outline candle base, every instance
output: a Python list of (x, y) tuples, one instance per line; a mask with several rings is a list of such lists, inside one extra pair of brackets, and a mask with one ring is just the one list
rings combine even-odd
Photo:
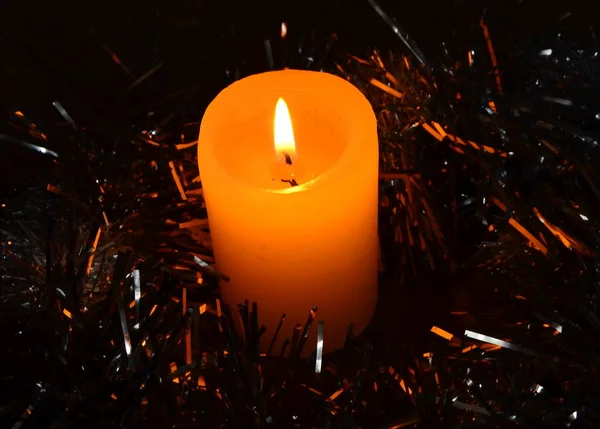
[[(323, 355), (341, 350), (344, 346), (347, 337), (350, 332), (355, 336), (360, 335), (366, 328), (371, 320), (378, 296), (374, 293), (369, 296), (363, 296), (361, 300), (348, 303), (341, 308), (328, 303), (323, 307), (306, 305), (310, 299), (303, 300), (297, 297), (293, 302), (288, 302), (284, 314), (277, 311), (267, 298), (262, 300), (253, 294), (246, 294), (255, 298), (247, 300), (249, 304), (257, 302), (259, 325), (264, 325), (267, 329), (261, 337), (258, 345), (260, 353), (276, 357), (289, 357), (310, 358), (316, 352), (318, 341), (318, 325), (319, 321), (325, 325), (322, 347)], [(227, 284), (222, 288), (225, 301), (232, 312), (240, 312), (239, 307), (243, 307), (245, 303), (240, 303), (225, 292), (232, 284)], [(234, 317), (235, 329), (240, 336), (248, 335), (247, 329), (243, 320), (244, 316), (239, 314)], [(298, 344), (308, 321), (312, 317), (302, 349), (298, 350)], [(249, 309), (250, 313), (246, 319), (251, 321), (254, 317)], [(311, 314), (311, 309), (316, 307), (317, 311)], [(298, 305), (298, 301), (305, 301), (302, 305)], [(346, 320), (348, 324), (343, 324), (341, 320)]]
[[(288, 245), (285, 238), (277, 249), (257, 248), (252, 251), (246, 251), (216, 244), (219, 257), (216, 261), (218, 270), (227, 273), (232, 278), (229, 282), (221, 284), (221, 293), (225, 303), (236, 313), (240, 304), (257, 302), (259, 325), (264, 325), (267, 329), (260, 339), (260, 352), (277, 357), (282, 355), (288, 358), (295, 334), (295, 328), (299, 325), (304, 328), (313, 307), (317, 307), (305, 344), (300, 354), (303, 358), (311, 356), (317, 349), (317, 327), (320, 320), (324, 322), (323, 354), (343, 349), (350, 326), (354, 335), (359, 335), (368, 325), (374, 312), (378, 296), (378, 277), (377, 238), (374, 234), (359, 245), (360, 251), (349, 255), (341, 255), (335, 243), (339, 240), (324, 244), (317, 236), (308, 246), (313, 249), (331, 248), (326, 251), (328, 263), (316, 269), (297, 269), (306, 261), (297, 253), (301, 245)], [(304, 230), (307, 238), (311, 236), (309, 228)], [(239, 333), (245, 332), (239, 326), (235, 326)], [(282, 314), (286, 315), (284, 322), (280, 325)], [(284, 236), (280, 233), (269, 236)], [(278, 255), (276, 261), (272, 255)]]

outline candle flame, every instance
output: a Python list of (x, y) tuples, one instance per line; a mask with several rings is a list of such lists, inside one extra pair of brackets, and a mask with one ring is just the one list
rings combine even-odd
[(281, 38), (285, 38), (287, 34), (287, 23), (283, 22), (282, 21), (281, 28)]
[(291, 119), (287, 105), (283, 98), (279, 98), (276, 105), (274, 124), (274, 144), (276, 153), (278, 160), (282, 157), (285, 157), (285, 162), (289, 164), (296, 159), (296, 152), (294, 134)]

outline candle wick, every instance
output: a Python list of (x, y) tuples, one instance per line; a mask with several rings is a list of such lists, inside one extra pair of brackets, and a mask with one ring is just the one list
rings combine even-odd
[(282, 153), (285, 158), (285, 163), (289, 165), (292, 165), (292, 162), (291, 157), (287, 152), (283, 151), (282, 152)]
[(292, 187), (297, 186), (298, 186), (298, 184), (295, 179), (285, 180), (287, 179), (281, 179), (281, 181), (285, 183), (289, 183)]

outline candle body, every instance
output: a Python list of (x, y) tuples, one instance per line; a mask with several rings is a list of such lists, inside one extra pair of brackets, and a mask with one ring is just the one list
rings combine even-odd
[[(202, 121), (198, 147), (199, 165), (208, 214), (211, 236), (217, 268), (232, 280), (221, 284), (222, 296), (233, 311), (246, 300), (258, 303), (259, 322), (268, 328), (261, 341), (261, 351), (266, 351), (282, 314), (287, 316), (272, 353), (278, 355), (285, 339), (291, 339), (294, 325), (305, 323), (313, 306), (319, 307), (304, 352), (305, 356), (316, 349), (316, 320), (324, 320), (324, 352), (332, 351), (342, 347), (350, 324), (354, 324), (354, 333), (358, 334), (367, 326), (377, 302), (378, 248), (377, 221), (378, 142), (375, 117), (369, 103), (357, 89), (342, 79), (323, 73), (287, 70), (248, 77), (229, 86), (211, 103)], [(297, 156), (304, 167), (297, 187), (289, 188), (272, 175), (273, 149), (273, 111), (278, 97), (284, 97), (289, 105), (298, 152)]]

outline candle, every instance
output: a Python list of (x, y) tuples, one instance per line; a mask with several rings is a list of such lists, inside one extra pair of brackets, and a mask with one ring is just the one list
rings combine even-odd
[(345, 80), (329, 74), (309, 71), (285, 70), (254, 75), (235, 82), (220, 93), (207, 108), (201, 124), (198, 146), (198, 160), (216, 265), (217, 269), (229, 277), (231, 282), (221, 284), (222, 297), (234, 312), (246, 300), (257, 302), (260, 321), (268, 329), (261, 339), (261, 351), (265, 352), (270, 344), (282, 315), (286, 317), (271, 353), (279, 356), (285, 338), (291, 341), (295, 324), (305, 324), (313, 306), (319, 307), (302, 355), (307, 356), (316, 349), (317, 320), (324, 320), (324, 353), (342, 348), (351, 323), (355, 334), (359, 334), (370, 322), (377, 300), (378, 253), (377, 215), (378, 189), (378, 145), (376, 119), (369, 103), (359, 90)]

